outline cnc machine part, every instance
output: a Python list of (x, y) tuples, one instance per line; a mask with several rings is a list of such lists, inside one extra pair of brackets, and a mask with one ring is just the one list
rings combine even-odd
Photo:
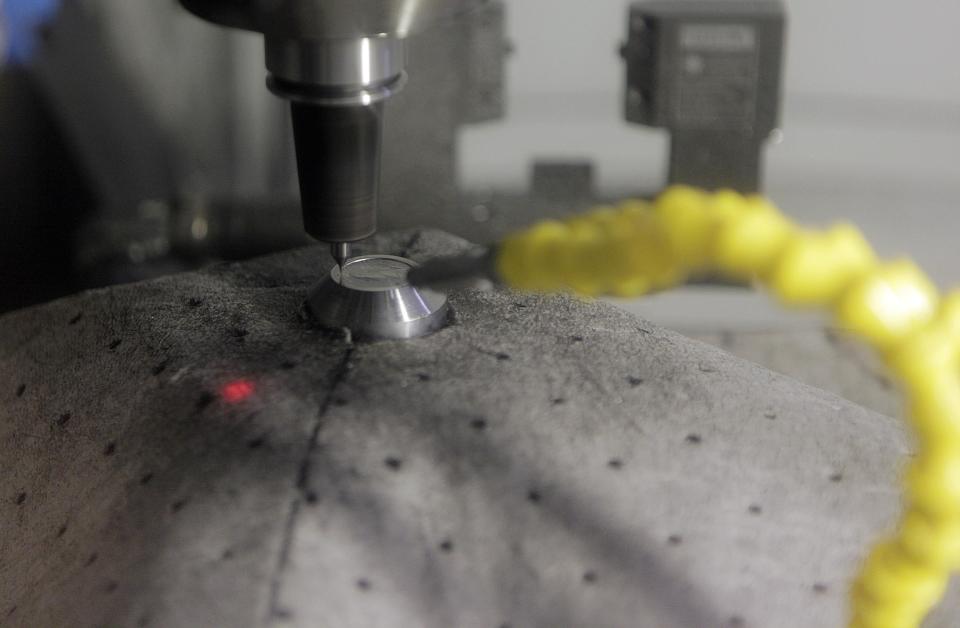
[(729, 187), (745, 194), (761, 189), (762, 148), (779, 123), (785, 20), (785, 8), (780, 0), (725, 0), (714, 2), (700, 0), (652, 1), (633, 4), (629, 12), (628, 39), (621, 52), (626, 64), (625, 118), (630, 122), (667, 129), (671, 136), (669, 182), (713, 189)]
[(459, 12), (476, 3), (472, 0), (181, 0), (182, 4), (193, 13), (207, 20), (227, 26), (260, 32), (270, 36), (288, 37), (308, 41), (348, 39), (385, 33), (403, 38), (420, 29), (426, 24)]
[(352, 244), (345, 242), (339, 242), (331, 244), (331, 255), (338, 266), (342, 269), (346, 262), (352, 255)]
[(219, 24), (256, 31), (264, 35), (269, 89), (291, 102), (305, 230), (315, 238), (337, 245), (367, 238), (376, 231), (382, 136), (382, 102), (401, 88), (405, 80), (404, 40), (415, 27), (468, 5), (471, 0), (279, 0), (181, 0), (184, 6), (199, 16)]
[(307, 41), (266, 39), (266, 61), (269, 72), (268, 87), (274, 94), (291, 101), (291, 117), (296, 150), (304, 228), (314, 238), (331, 243), (337, 251), (343, 251), (339, 244), (363, 239), (375, 234), (378, 209), (382, 146), (383, 101), (401, 88), (405, 82), (403, 41), (387, 35), (353, 40)]
[(376, 230), (381, 156), (382, 107), (380, 103), (367, 106), (339, 106), (333, 107), (294, 102), (291, 107), (305, 231), (319, 240), (335, 243), (356, 241), (371, 236)]
[(426, 335), (443, 327), (447, 321), (448, 311), (447, 300), (444, 295), (429, 289), (418, 289), (408, 282), (407, 273), (418, 265), (405, 258), (387, 255), (369, 255), (353, 258), (332, 269), (329, 276), (316, 287), (307, 299), (307, 309), (316, 322), (329, 329), (349, 329), (353, 337), (367, 340), (404, 339)]

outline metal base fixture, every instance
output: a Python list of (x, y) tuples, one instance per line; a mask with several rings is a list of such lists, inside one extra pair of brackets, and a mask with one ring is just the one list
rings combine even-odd
[(426, 335), (443, 327), (447, 323), (448, 309), (446, 296), (436, 292), (411, 286), (407, 280), (407, 272), (418, 264), (405, 258), (386, 255), (368, 255), (350, 259), (341, 267), (335, 266), (327, 277), (312, 291), (307, 300), (307, 308), (314, 321), (327, 328), (348, 328), (354, 337), (371, 340), (386, 339), (405, 339)]

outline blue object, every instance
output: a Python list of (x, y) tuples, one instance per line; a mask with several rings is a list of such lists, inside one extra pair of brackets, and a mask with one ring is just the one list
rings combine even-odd
[(10, 63), (21, 64), (28, 62), (37, 51), (40, 28), (55, 16), (62, 0), (0, 0), (0, 27), (4, 32), (5, 37), (0, 38), (0, 43), (5, 43), (5, 48), (0, 54), (0, 60), (5, 59)]

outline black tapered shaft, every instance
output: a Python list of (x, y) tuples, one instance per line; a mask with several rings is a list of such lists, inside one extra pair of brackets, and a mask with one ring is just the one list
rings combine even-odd
[(352, 242), (371, 236), (376, 231), (380, 173), (383, 103), (369, 105), (331, 106), (292, 102), (291, 107), (305, 231), (318, 240), (333, 243)]

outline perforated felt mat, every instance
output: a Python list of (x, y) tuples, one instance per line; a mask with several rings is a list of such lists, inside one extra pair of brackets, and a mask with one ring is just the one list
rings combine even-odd
[[(909, 449), (897, 421), (622, 313), (601, 303), (494, 292), (452, 294), (455, 324), (418, 340), (355, 345), (310, 327), (298, 314), (299, 304), (328, 261), (319, 247), (81, 295), (0, 317), (0, 624), (14, 626), (503, 626), (798, 627), (842, 625), (846, 584), (870, 541), (897, 513), (896, 463)], [(376, 249), (418, 259), (463, 249), (465, 242), (429, 230), (384, 236)], [(929, 625), (954, 626), (960, 607), (954, 593)]]

